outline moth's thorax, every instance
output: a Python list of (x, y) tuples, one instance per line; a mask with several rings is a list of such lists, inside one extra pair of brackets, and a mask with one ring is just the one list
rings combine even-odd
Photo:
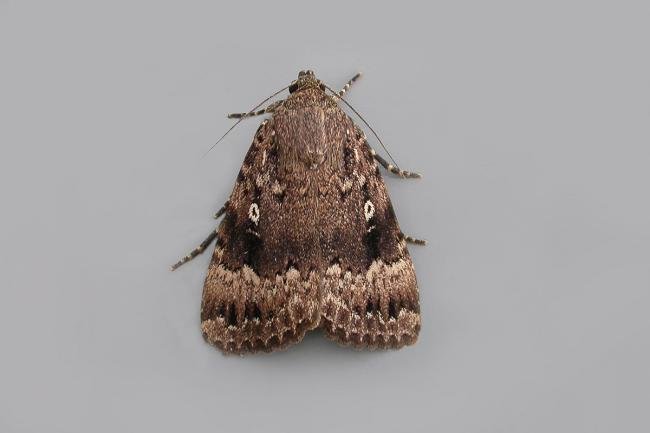
[(273, 126), (280, 164), (286, 172), (291, 172), (321, 169), (321, 168), (336, 169), (342, 161), (342, 145), (346, 135), (347, 116), (330, 97), (318, 89), (307, 89), (291, 95), (273, 117)]
[(338, 105), (335, 99), (317, 86), (305, 85), (307, 86), (289, 95), (283, 103), (282, 107), (288, 110), (299, 110), (312, 105), (315, 105), (327, 108), (338, 108)]

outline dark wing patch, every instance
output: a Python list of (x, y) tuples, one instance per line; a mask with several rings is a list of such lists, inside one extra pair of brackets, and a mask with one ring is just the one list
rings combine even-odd
[(281, 203), (271, 186), (277, 177), (275, 172), (277, 165), (269, 163), (269, 159), (274, 157), (271, 120), (261, 126), (247, 155), (230, 198), (228, 208), (219, 229), (218, 240), (205, 280), (201, 310), (202, 332), (207, 341), (228, 353), (240, 353), (278, 350), (301, 340), (307, 331), (317, 326), (320, 320), (318, 296), (318, 277), (316, 272), (301, 271), (293, 267), (294, 254), (301, 254), (294, 244), (304, 239), (288, 233), (287, 225), (282, 223)]
[[(324, 330), (329, 337), (342, 344), (366, 348), (398, 348), (415, 342), (420, 329), (419, 298), (414, 268), (383, 181), (364, 137), (350, 137), (346, 143), (344, 170), (337, 185), (345, 185), (346, 181), (353, 181), (348, 193), (342, 196), (339, 189), (332, 187), (320, 200), (319, 212), (322, 242), (329, 266), (325, 274), (322, 313)], [(356, 158), (355, 163), (347, 163), (351, 154)]]

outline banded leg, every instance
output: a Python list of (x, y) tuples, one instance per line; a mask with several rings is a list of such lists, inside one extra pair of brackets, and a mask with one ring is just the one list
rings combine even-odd
[(353, 76), (338, 93), (338, 96), (341, 97), (346, 93), (354, 82), (358, 80), (361, 76), (361, 72), (359, 72)]
[(427, 241), (422, 239), (415, 238), (404, 234), (404, 233), (401, 234), (404, 236), (404, 240), (408, 243), (414, 244), (416, 245), (425, 246), (427, 243)]
[(208, 236), (201, 244), (180, 260), (178, 262), (171, 266), (171, 271), (173, 271), (194, 258), (204, 252), (205, 250), (212, 242), (217, 236), (217, 230), (213, 230)]
[(227, 115), (228, 118), (235, 119), (245, 118), (257, 116), (269, 113), (273, 113), (273, 111), (285, 101), (281, 100), (272, 103), (267, 107), (254, 112), (242, 113), (231, 113)]
[(229, 204), (229, 200), (227, 200), (221, 208), (214, 214), (213, 218), (216, 219), (220, 218), (226, 211)]
[(370, 148), (371, 153), (378, 163), (384, 167), (388, 171), (402, 178), (421, 178), (422, 176), (421, 174), (413, 172), (402, 170), (387, 162), (384, 158), (377, 154), (374, 149)]

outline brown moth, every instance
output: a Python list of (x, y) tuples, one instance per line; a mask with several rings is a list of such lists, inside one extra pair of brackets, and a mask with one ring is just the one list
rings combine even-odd
[(231, 196), (215, 217), (224, 219), (202, 244), (171, 268), (176, 268), (202, 252), (216, 238), (216, 245), (205, 281), (201, 309), (201, 329), (206, 340), (227, 353), (244, 353), (282, 349), (301, 340), (307, 331), (321, 327), (327, 336), (339, 343), (360, 348), (398, 348), (415, 343), (420, 329), (419, 296), (414, 268), (406, 246), (406, 242), (425, 243), (401, 233), (378, 165), (403, 178), (418, 178), (418, 174), (401, 170), (385, 161), (369, 145), (364, 133), (338, 105), (343, 95), (360, 75), (355, 75), (340, 92), (333, 92), (310, 71), (302, 71), (289, 87), (289, 96), (261, 110), (228, 115), (238, 119), (269, 113), (272, 117), (262, 122), (245, 157)]

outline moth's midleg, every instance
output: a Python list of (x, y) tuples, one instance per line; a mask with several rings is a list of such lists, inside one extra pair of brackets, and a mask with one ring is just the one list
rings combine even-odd
[(377, 161), (381, 165), (388, 171), (402, 178), (422, 178), (421, 174), (400, 169), (389, 163), (384, 158), (379, 155), (371, 147), (371, 152), (373, 156)]
[(227, 200), (219, 210), (214, 214), (213, 218), (216, 219), (220, 218), (226, 211), (229, 204), (229, 200)]
[(417, 245), (426, 245), (427, 243), (427, 241), (425, 240), (412, 237), (403, 233), (401, 234), (404, 236), (404, 240), (408, 243), (414, 244)]
[(217, 236), (217, 232), (215, 228), (208, 236), (200, 245), (193, 250), (187, 255), (178, 261), (178, 262), (171, 266), (172, 271), (176, 270), (177, 268), (191, 260), (205, 251), (205, 250), (212, 242)]

